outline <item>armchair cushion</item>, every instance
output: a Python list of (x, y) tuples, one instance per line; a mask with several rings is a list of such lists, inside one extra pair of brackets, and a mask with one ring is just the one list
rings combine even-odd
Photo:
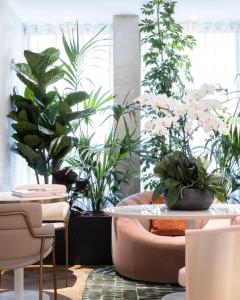
[(178, 281), (181, 286), (186, 287), (186, 267), (184, 267), (180, 269), (179, 272), (178, 277)]
[[(185, 235), (185, 231), (187, 227), (187, 222), (184, 220), (152, 220), (151, 225), (151, 233), (158, 235), (165, 236), (183, 236)], [(164, 203), (164, 199), (163, 196), (161, 196), (153, 203), (156, 204), (162, 204)]]
[(43, 221), (63, 221), (67, 220), (68, 217), (70, 212), (70, 207), (69, 203), (65, 202), (57, 202), (59, 203), (42, 204), (42, 217)]

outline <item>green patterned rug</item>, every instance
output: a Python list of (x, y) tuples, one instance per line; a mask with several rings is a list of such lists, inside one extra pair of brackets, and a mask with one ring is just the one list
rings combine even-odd
[(127, 279), (123, 277), (116, 273), (113, 266), (107, 266), (95, 270), (91, 272), (87, 280), (84, 291), (83, 295), (82, 300), (148, 300), (154, 300), (161, 299), (163, 296), (172, 292), (179, 292), (185, 290), (178, 285), (166, 284), (156, 284), (148, 283)]

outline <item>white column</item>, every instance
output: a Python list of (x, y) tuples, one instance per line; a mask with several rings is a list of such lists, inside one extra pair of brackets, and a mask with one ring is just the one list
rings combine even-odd
[[(135, 15), (115, 15), (113, 18), (113, 85), (114, 95), (116, 95), (115, 104), (121, 104), (128, 94), (128, 102), (131, 103), (134, 99), (140, 95), (141, 79), (141, 64), (140, 41), (140, 36), (138, 24), (139, 24), (139, 17)], [(132, 178), (129, 183), (129, 185), (122, 186), (122, 192), (124, 195), (133, 194), (140, 191), (140, 180), (136, 178)], [(131, 165), (131, 169), (135, 171), (139, 178), (140, 172), (140, 163), (139, 159), (133, 159), (128, 163)], [(138, 114), (137, 128), (138, 126), (135, 137), (138, 138), (140, 134), (140, 123), (139, 116)], [(134, 123), (130, 119), (128, 123), (131, 131), (134, 128)], [(124, 125), (122, 123), (122, 125), (119, 132), (120, 136)]]
[[(6, 116), (8, 114), (10, 107), (10, 95), (16, 82), (15, 72), (11, 70), (10, 66), (11, 64), (11, 60), (14, 59), (17, 61), (22, 57), (23, 49), (23, 24), (14, 13), (7, 0), (0, 0), (0, 39), (1, 43), (0, 50), (0, 191), (6, 191), (10, 189), (11, 181), (11, 158), (13, 157), (10, 151), (10, 126), (9, 121)], [(15, 170), (15, 172), (21, 172), (21, 170)]]

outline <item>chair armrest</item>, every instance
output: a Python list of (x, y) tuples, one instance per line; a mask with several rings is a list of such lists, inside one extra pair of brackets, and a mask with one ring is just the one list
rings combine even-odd
[(36, 238), (55, 238), (55, 230), (53, 224), (43, 224), (42, 227), (38, 228), (33, 228), (34, 236)]

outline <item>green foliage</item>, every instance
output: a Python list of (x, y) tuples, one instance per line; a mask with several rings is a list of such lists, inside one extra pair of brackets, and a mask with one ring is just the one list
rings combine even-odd
[[(113, 117), (114, 121), (113, 127), (105, 137), (104, 143), (99, 144), (94, 142), (95, 132), (91, 133), (89, 129), (81, 133), (76, 153), (71, 158), (67, 159), (69, 166), (76, 172), (78, 172), (78, 182), (85, 182), (84, 188), (76, 186), (72, 196), (72, 207), (79, 205), (85, 209), (90, 210), (97, 214), (101, 212), (110, 203), (114, 205), (118, 202), (121, 196), (120, 189), (122, 183), (128, 183), (128, 180), (133, 174), (127, 161), (136, 154), (138, 150), (139, 141), (134, 139), (134, 131), (130, 132), (127, 123), (128, 116), (134, 117), (134, 110), (132, 105), (125, 103), (121, 105), (107, 106), (108, 115), (106, 119)], [(102, 107), (99, 103), (105, 104), (110, 97), (105, 95), (99, 95), (99, 91), (93, 94), (88, 104), (92, 107), (98, 108)], [(121, 121), (124, 125), (124, 134), (120, 137), (118, 134), (118, 128)], [(91, 126), (92, 122), (88, 119), (87, 125)], [(98, 94), (98, 101), (95, 101)]]
[(238, 114), (230, 117), (225, 117), (225, 121), (230, 125), (230, 134), (221, 136), (216, 133), (215, 136), (210, 138), (206, 144), (206, 148), (210, 147), (209, 154), (210, 160), (214, 159), (216, 165), (219, 169), (221, 173), (225, 175), (229, 180), (225, 182), (224, 187), (226, 191), (228, 199), (232, 199), (239, 202), (239, 198), (238, 194), (240, 190), (240, 163), (239, 159), (240, 155), (240, 118)]
[(77, 111), (73, 111), (72, 107), (77, 104), (82, 102), (88, 98), (87, 92), (79, 92), (71, 93), (62, 98), (56, 90), (49, 91), (49, 86), (63, 78), (64, 73), (61, 67), (55, 65), (59, 58), (59, 50), (53, 48), (49, 48), (40, 53), (36, 53), (29, 51), (24, 51), (24, 55), (27, 63), (19, 63), (12, 66), (16, 72), (18, 77), (26, 87), (23, 97), (15, 92), (11, 95), (12, 105), (12, 110), (8, 116), (13, 122), (12, 127), (15, 132), (12, 136), (16, 141), (13, 150), (24, 158), (30, 167), (34, 169), (39, 182), (39, 175), (43, 175), (46, 183), (48, 182), (48, 177), (53, 171), (58, 169), (61, 165), (64, 157), (69, 153), (78, 140), (70, 135), (73, 129), (71, 121), (88, 116), (94, 112), (92, 109)]
[(196, 158), (186, 155), (179, 151), (175, 151), (173, 154), (169, 154), (164, 156), (156, 165), (154, 169), (154, 173), (160, 178), (160, 181), (156, 187), (153, 194), (153, 200), (155, 201), (161, 194), (166, 193), (168, 196), (170, 203), (173, 204), (177, 201), (183, 190), (183, 189), (191, 187), (192, 188), (202, 188), (212, 193), (219, 201), (224, 202), (226, 198), (226, 194), (224, 186), (227, 180), (226, 177), (221, 175), (215, 172), (207, 173), (208, 164), (206, 160), (200, 157)]
[(103, 40), (104, 42), (107, 39), (99, 39), (99, 37), (106, 27), (105, 26), (92, 37), (85, 43), (81, 45), (80, 43), (79, 28), (78, 21), (76, 24), (76, 34), (72, 28), (72, 30), (68, 29), (68, 34), (66, 35), (62, 28), (62, 40), (67, 60), (61, 59), (63, 66), (63, 70), (65, 75), (64, 79), (68, 84), (70, 90), (77, 91), (82, 87), (83, 81), (87, 81), (94, 85), (90, 78), (86, 77), (85, 73), (88, 68), (94, 66), (94, 62), (100, 58), (93, 55), (100, 54)]
[[(140, 23), (140, 30), (142, 34), (142, 44), (146, 46), (147, 50), (143, 57), (143, 59), (146, 69), (146, 73), (142, 82), (146, 92), (152, 92), (156, 94), (165, 94), (180, 99), (185, 94), (185, 82), (193, 80), (190, 72), (191, 64), (190, 60), (185, 50), (192, 49), (196, 42), (193, 36), (189, 35), (184, 36), (182, 26), (174, 21), (174, 14), (176, 2), (172, 1), (156, 0), (151, 0), (142, 6), (141, 10), (143, 16)], [(165, 144), (168, 142), (160, 136), (151, 136), (142, 145), (142, 158), (141, 160), (143, 167), (142, 171), (145, 172), (151, 168), (158, 158), (159, 153), (166, 154), (166, 149)], [(145, 186), (146, 189), (152, 188), (156, 186), (156, 180), (150, 175), (145, 173), (143, 180), (148, 183)], [(159, 117), (156, 111), (149, 109), (146, 113), (146, 119)]]
[(148, 92), (153, 92), (157, 94), (166, 94), (170, 96), (176, 95), (181, 97), (184, 93), (185, 85), (184, 80), (192, 81), (192, 77), (190, 71), (191, 63), (189, 58), (186, 54), (186, 49), (191, 49), (196, 43), (195, 39), (190, 35), (184, 36), (182, 26), (176, 23), (174, 19), (174, 13), (176, 2), (172, 1), (156, 0), (151, 0), (144, 4), (141, 10), (144, 17), (142, 19), (140, 23), (140, 30), (143, 35), (142, 43), (147, 45), (148, 49), (143, 58), (147, 70), (142, 83)]

